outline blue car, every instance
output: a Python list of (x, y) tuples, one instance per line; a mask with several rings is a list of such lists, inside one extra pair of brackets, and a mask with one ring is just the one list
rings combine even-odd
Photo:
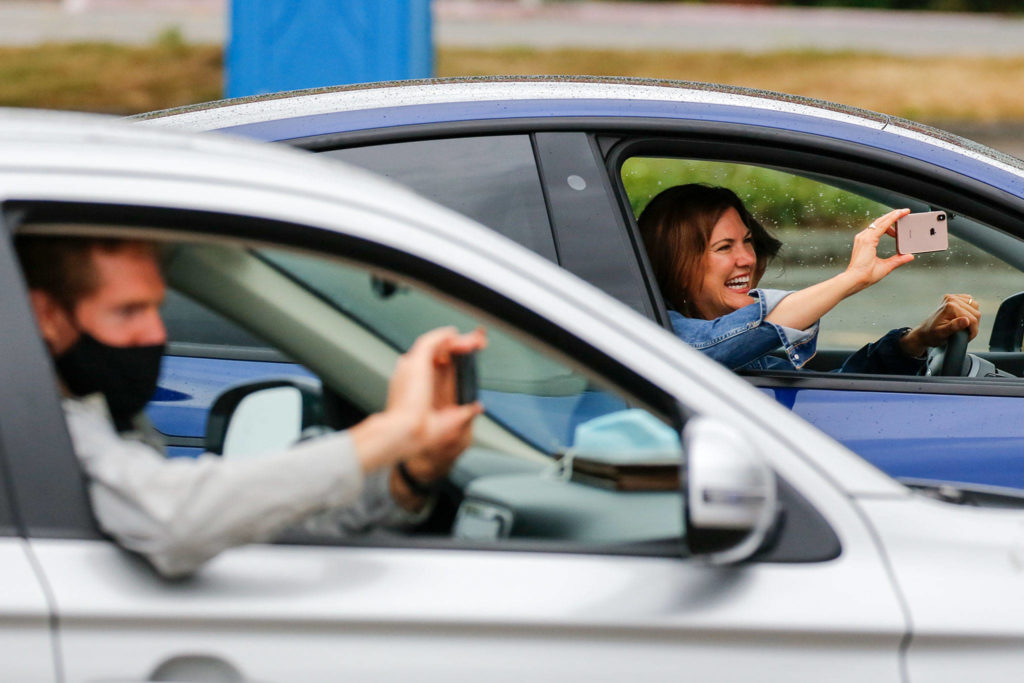
[[(496, 78), (376, 84), (280, 94), (187, 107), (136, 117), (145, 125), (220, 131), (264, 141), (282, 142), (379, 173), (490, 227), (606, 291), (655, 322), (669, 328), (667, 312), (637, 233), (636, 215), (657, 192), (674, 185), (696, 181), (731, 187), (786, 245), (762, 281), (762, 286), (796, 290), (842, 270), (855, 232), (892, 207), (948, 213), (949, 250), (920, 257), (880, 284), (846, 301), (823, 319), (817, 354), (806, 372), (766, 371), (744, 373), (748, 381), (894, 477), (924, 485), (944, 480), (982, 487), (1024, 487), (1024, 294), (1024, 162), (944, 132), (891, 116), (788, 95), (714, 85), (613, 79), (549, 78)], [(263, 375), (307, 373), (257, 340), (181, 298), (168, 302), (171, 353), (150, 414), (181, 455), (200, 449), (209, 402), (229, 384)], [(946, 348), (955, 376), (884, 376), (829, 373), (852, 351), (893, 328), (916, 324), (932, 312), (945, 292), (969, 292), (982, 304), (982, 332), (967, 348)], [(547, 427), (560, 438), (582, 420), (608, 410), (600, 391), (593, 391), (593, 413), (585, 406), (558, 412)], [(495, 396), (488, 408), (514, 423), (517, 407)]]

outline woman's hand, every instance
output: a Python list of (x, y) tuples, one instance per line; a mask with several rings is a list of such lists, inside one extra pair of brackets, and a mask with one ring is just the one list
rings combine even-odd
[(895, 235), (894, 225), (897, 220), (910, 213), (910, 209), (898, 209), (888, 213), (872, 222), (869, 226), (856, 235), (849, 264), (845, 273), (850, 279), (855, 292), (872, 285), (881, 280), (896, 268), (913, 260), (913, 254), (895, 255), (884, 259), (877, 257), (877, 247), (883, 234)]
[(807, 329), (845, 298), (879, 281), (896, 268), (914, 259), (913, 255), (897, 255), (884, 259), (877, 257), (877, 246), (883, 234), (895, 235), (893, 226), (896, 220), (908, 214), (910, 209), (897, 209), (877, 219), (855, 237), (850, 263), (844, 272), (825, 281), (786, 296), (764, 320), (800, 330)]
[(976, 300), (970, 294), (947, 294), (937, 309), (923, 322), (901, 338), (900, 345), (903, 352), (912, 357), (921, 357), (929, 348), (943, 345), (949, 337), (960, 330), (969, 329), (969, 338), (973, 340), (979, 332), (980, 308)]

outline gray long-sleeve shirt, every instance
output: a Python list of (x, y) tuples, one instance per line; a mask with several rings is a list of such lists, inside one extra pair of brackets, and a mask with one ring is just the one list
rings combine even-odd
[(80, 398), (64, 398), (63, 406), (74, 449), (88, 477), (92, 504), (101, 528), (125, 548), (142, 554), (165, 576), (187, 575), (223, 550), (243, 544), (268, 540), (285, 528), (329, 511), (336, 530), (360, 530), (376, 524), (415, 520), (395, 506), (389, 492), (386, 470), (364, 477), (348, 432), (334, 433), (299, 443), (285, 451), (257, 459), (235, 462), (207, 453), (195, 458), (168, 458), (144, 431), (117, 433), (102, 396), (98, 394)]

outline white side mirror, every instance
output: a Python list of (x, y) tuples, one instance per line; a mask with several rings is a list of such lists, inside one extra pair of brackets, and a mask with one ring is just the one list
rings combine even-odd
[(260, 390), (246, 396), (241, 400), (230, 417), (224, 439), (223, 456), (235, 460), (281, 451), (299, 440), (302, 430), (303, 402), (301, 392), (296, 388), (288, 385)]
[(686, 543), (693, 554), (705, 557), (715, 564), (730, 564), (748, 559), (760, 548), (775, 522), (778, 505), (774, 474), (749, 440), (733, 428), (720, 421), (709, 418), (695, 418), (688, 422), (682, 434), (686, 456), (681, 484), (685, 498), (684, 519), (686, 527)]
[(249, 382), (229, 388), (219, 395), (211, 407), (208, 418), (205, 439), (206, 450), (235, 460), (282, 451), (299, 440), (314, 428), (325, 425), (325, 411), (320, 383), (304, 378), (290, 377)]

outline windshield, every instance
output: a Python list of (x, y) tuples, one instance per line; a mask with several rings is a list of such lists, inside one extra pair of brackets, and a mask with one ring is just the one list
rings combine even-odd
[[(488, 348), (478, 356), (480, 394), (488, 415), (542, 451), (553, 455), (562, 453), (572, 442), (576, 426), (595, 417), (626, 408), (622, 399), (592, 387), (583, 376), (498, 329), (490, 327)], [(464, 332), (481, 325), (480, 320), (442, 301), (432, 294), (376, 277), (361, 270), (346, 268), (335, 263), (288, 252), (265, 250), (258, 252), (263, 259), (316, 293), (399, 351), (405, 351), (420, 334), (442, 325), (453, 325)]]

